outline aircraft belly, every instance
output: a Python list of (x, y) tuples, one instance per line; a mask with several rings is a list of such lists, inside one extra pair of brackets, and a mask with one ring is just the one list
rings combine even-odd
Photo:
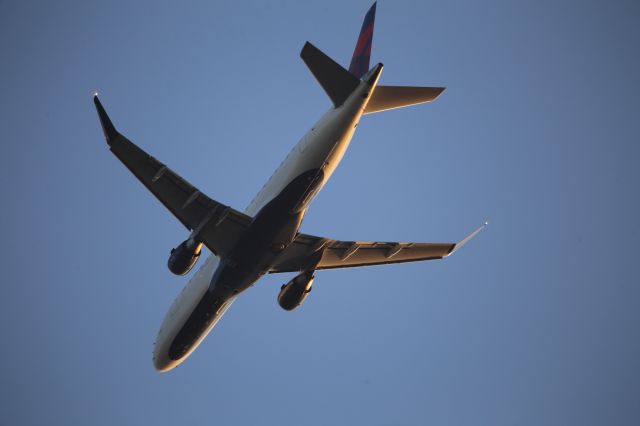
[(176, 367), (178, 363), (172, 362), (168, 357), (168, 347), (189, 317), (193, 311), (196, 305), (208, 288), (213, 274), (219, 263), (219, 258), (211, 254), (173, 302), (162, 323), (156, 339), (153, 358), (156, 369), (163, 371)]
[(167, 353), (170, 360), (176, 362), (181, 362), (189, 356), (199, 345), (221, 318), (235, 298), (224, 299), (214, 292), (206, 291), (200, 300), (194, 308), (190, 316), (170, 343)]
[[(154, 364), (157, 370), (164, 372), (176, 367), (186, 359), (200, 344), (216, 325), (233, 302), (235, 297), (217, 304), (211, 302), (207, 292), (195, 307), (193, 311), (184, 324), (179, 328), (177, 333), (168, 337), (154, 354)], [(203, 311), (201, 307), (207, 305), (207, 309)]]

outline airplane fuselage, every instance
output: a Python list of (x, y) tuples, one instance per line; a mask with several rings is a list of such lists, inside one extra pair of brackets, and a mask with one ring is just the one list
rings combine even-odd
[(153, 360), (157, 370), (164, 371), (174, 368), (191, 354), (216, 324), (237, 296), (250, 287), (269, 270), (283, 250), (294, 240), (309, 205), (331, 176), (342, 159), (350, 143), (358, 123), (375, 88), (383, 65), (379, 64), (367, 74), (349, 97), (338, 108), (332, 108), (305, 134), (253, 200), (244, 212), (254, 218), (246, 232), (227, 257), (221, 259), (211, 255), (199, 269), (173, 303), (162, 324), (155, 343)]
[(190, 235), (172, 250), (167, 262), (168, 270), (177, 275), (186, 275), (196, 265), (204, 246), (212, 253), (192, 276), (166, 314), (154, 343), (153, 364), (158, 371), (168, 371), (182, 363), (200, 344), (239, 295), (267, 273), (299, 273), (280, 288), (277, 300), (279, 307), (290, 312), (304, 303), (312, 287), (316, 271), (441, 259), (448, 257), (483, 229), (486, 223), (458, 242), (397, 242), (369, 240), (341, 240), (298, 232), (310, 204), (334, 173), (349, 146), (362, 115), (434, 101), (443, 91), (445, 87), (378, 85), (382, 64), (369, 68), (376, 7), (375, 1), (365, 15), (348, 70), (308, 41), (301, 47), (300, 56), (331, 101), (332, 106), (300, 140), (250, 203), (244, 213), (208, 196), (160, 161), (128, 139), (116, 129), (96, 93), (93, 99), (106, 142), (110, 150), (157, 199), (190, 231)]

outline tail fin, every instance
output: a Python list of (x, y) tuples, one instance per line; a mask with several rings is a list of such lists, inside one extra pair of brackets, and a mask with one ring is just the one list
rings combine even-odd
[(389, 86), (377, 85), (371, 98), (365, 109), (364, 114), (368, 114), (406, 106), (418, 104), (435, 100), (445, 89), (444, 87), (421, 87), (399, 86)]
[(300, 54), (301, 57), (332, 101), (336, 108), (342, 104), (359, 84), (359, 79), (355, 77), (345, 69), (317, 48), (307, 41)]
[(365, 16), (359, 37), (354, 51), (349, 69), (349, 71), (358, 78), (360, 78), (369, 70), (369, 66), (372, 44), (374, 26), (375, 14), (377, 2), (374, 3)]

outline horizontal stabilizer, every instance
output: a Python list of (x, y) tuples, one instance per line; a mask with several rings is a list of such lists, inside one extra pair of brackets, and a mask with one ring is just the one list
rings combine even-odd
[(300, 56), (328, 95), (336, 108), (342, 104), (359, 84), (360, 80), (310, 43), (307, 41), (301, 52)]
[(368, 114), (398, 108), (428, 102), (435, 100), (445, 89), (444, 87), (422, 87), (400, 86), (388, 86), (378, 85), (375, 90), (363, 114)]

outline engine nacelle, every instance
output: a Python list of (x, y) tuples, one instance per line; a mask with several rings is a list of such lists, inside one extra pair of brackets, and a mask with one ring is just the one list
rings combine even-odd
[(288, 311), (292, 311), (302, 304), (307, 297), (311, 290), (314, 277), (312, 273), (305, 272), (295, 277), (288, 283), (282, 286), (278, 298), (279, 306)]
[(201, 242), (197, 242), (192, 239), (186, 240), (177, 247), (171, 250), (171, 253), (167, 263), (169, 270), (176, 275), (185, 275), (191, 270), (198, 260), (200, 256), (203, 243)]

